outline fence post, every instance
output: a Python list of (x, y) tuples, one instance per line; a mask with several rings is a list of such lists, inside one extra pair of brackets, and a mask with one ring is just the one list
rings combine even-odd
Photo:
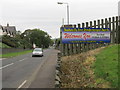
[(117, 18), (119, 18), (118, 25), (118, 44), (120, 44), (120, 16)]
[[(93, 43), (93, 48), (95, 49), (97, 47), (97, 43)], [(94, 28), (96, 28), (96, 21), (94, 19)]]
[[(93, 49), (93, 43), (88, 44), (90, 45), (90, 50)], [(90, 21), (90, 28), (92, 28), (92, 21)]]
[[(81, 45), (82, 52), (86, 51), (85, 50), (85, 44), (83, 42)], [(82, 23), (82, 28), (84, 28), (84, 23)]]
[[(96, 21), (98, 22), (98, 26), (97, 24), (98, 28), (100, 28), (100, 20)], [(101, 47), (101, 44), (99, 43), (98, 42), (97, 47)]]
[(116, 42), (118, 45), (118, 16), (116, 16)]
[(110, 32), (112, 32), (111, 25), (111, 18), (109, 18), (109, 23), (110, 35), (110, 40), (111, 42), (109, 43), (113, 43), (113, 42), (111, 38), (112, 37), (112, 33)]
[[(109, 23), (108, 22), (107, 18), (105, 18), (105, 28), (108, 28)], [(102, 45), (109, 45), (109, 43), (105, 43)]]
[[(104, 19), (101, 19), (101, 26), (103, 29), (105, 24), (104, 23)], [(105, 44), (104, 43), (100, 43), (101, 47)]]
[[(90, 46), (89, 43), (86, 43), (86, 49), (84, 50), (88, 51)], [(89, 25), (88, 27), (89, 23), (87, 21), (86, 24), (86, 28), (89, 28)]]
[(116, 18), (112, 17), (112, 33), (111, 31), (112, 37), (111, 36), (113, 43), (115, 43), (115, 19)]
[[(77, 44), (75, 43), (76, 44), (72, 44), (74, 45), (74, 49), (72, 50), (74, 50), (74, 54), (78, 53), (77, 52)], [(76, 28), (76, 25), (74, 25), (74, 28)]]
[[(81, 53), (81, 43), (79, 43), (78, 46), (78, 53)], [(78, 28), (82, 27), (80, 26), (82, 25), (78, 24)]]
[[(69, 55), (72, 55), (73, 53), (73, 44), (69, 44)], [(71, 27), (73, 27), (72, 24)]]

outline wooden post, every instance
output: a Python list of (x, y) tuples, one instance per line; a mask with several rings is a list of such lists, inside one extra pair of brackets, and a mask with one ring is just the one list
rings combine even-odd
[(65, 44), (61, 44), (63, 45), (63, 56), (65, 56)]
[(112, 32), (112, 36), (111, 39), (112, 37), (112, 42), (115, 43), (115, 19), (116, 18), (112, 17), (112, 30), (111, 34)]
[[(98, 26), (97, 24), (98, 28), (100, 28), (100, 20), (96, 21), (98, 22)], [(98, 48), (102, 46), (101, 45), (99, 42), (97, 45)]]
[[(63, 56), (65, 56), (69, 55), (69, 44), (63, 44)], [(72, 25), (64, 25), (64, 27), (72, 27)]]
[[(105, 28), (108, 28), (109, 23), (108, 22), (107, 18), (105, 18)], [(106, 45), (104, 46), (109, 45), (109, 43), (105, 43), (102, 45)]]
[[(101, 27), (104, 28), (104, 19), (101, 19)], [(101, 47), (104, 46), (104, 43), (100, 43)]]
[[(97, 48), (97, 43), (93, 43), (93, 47), (94, 49)], [(96, 28), (96, 21), (94, 19), (94, 28)]]
[[(75, 42), (74, 47), (74, 54), (78, 53), (77, 52), (77, 47), (76, 49), (77, 45)], [(76, 28), (76, 25), (74, 25), (74, 28)]]
[(69, 55), (72, 55), (73, 53), (73, 44), (69, 44), (70, 50), (69, 51)]
[[(73, 53), (73, 44), (69, 44), (69, 55), (72, 55)], [(73, 27), (72, 24), (71, 27)]]
[[(90, 46), (90, 50), (93, 49), (93, 45), (95, 44), (91, 43), (89, 44)], [(90, 21), (90, 28), (92, 28), (92, 21)]]
[[(98, 25), (97, 25), (99, 29), (100, 27), (100, 20), (97, 20)], [(99, 42), (97, 45), (98, 48), (101, 46)]]
[(118, 45), (118, 16), (116, 16), (116, 42)]
[[(90, 46), (89, 47), (89, 43), (86, 43), (86, 49), (84, 50), (88, 51)], [(87, 25), (90, 23), (86, 22), (86, 28), (90, 27)]]
[[(85, 44), (84, 43), (81, 44), (82, 46), (81, 50), (82, 48), (82, 52), (85, 52)], [(83, 24), (85, 23), (82, 23), (82, 27), (83, 29), (85, 25)]]
[(120, 16), (117, 18), (119, 18), (118, 23), (119, 27), (118, 25), (118, 44), (120, 44)]
[[(111, 18), (109, 18), (109, 26), (110, 32), (110, 36), (111, 38), (112, 37), (112, 33), (111, 24)], [(110, 38), (111, 41), (110, 43), (113, 43), (112, 39)]]
[(118, 44), (120, 44), (120, 24), (118, 27)]
[[(79, 43), (78, 46), (78, 53), (81, 53), (81, 43)], [(78, 24), (78, 28), (82, 27), (80, 26), (82, 25)]]

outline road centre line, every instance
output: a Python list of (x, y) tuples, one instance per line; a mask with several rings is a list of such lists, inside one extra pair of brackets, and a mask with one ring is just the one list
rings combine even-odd
[[(6, 65), (2, 67), (0, 67), (0, 69), (1, 69), (5, 68), (14, 64), (15, 63), (11, 63)], [(23, 58), (25, 59), (20, 60), (18, 61), (23, 61), (27, 58)]]
[(21, 84), (20, 85), (16, 90), (18, 90), (28, 81), (26, 80)]
[(21, 61), (19, 62), (26, 60), (24, 59), (18, 61)]
[(28, 58), (25, 58), (18, 61), (23, 61)]
[(5, 68), (14, 64), (15, 63), (11, 63), (11, 64), (6, 65), (2, 67), (0, 67), (0, 69), (1, 69)]
[(0, 58), (0, 62), (1, 61), (5, 59), (7, 58)]

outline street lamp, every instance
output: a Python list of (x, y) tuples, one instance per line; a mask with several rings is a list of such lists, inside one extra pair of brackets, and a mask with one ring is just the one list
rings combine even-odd
[(67, 22), (69, 26), (69, 4), (67, 3), (61, 2), (57, 2), (57, 4), (62, 4), (60, 5), (65, 4), (67, 4)]

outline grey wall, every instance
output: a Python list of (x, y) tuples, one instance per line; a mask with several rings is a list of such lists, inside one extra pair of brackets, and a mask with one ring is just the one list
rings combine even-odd
[(29, 50), (31, 49), (27, 49), (15, 48), (2, 48), (4, 49), (0, 48), (0, 54), (3, 54), (15, 52), (21, 52), (22, 51)]

